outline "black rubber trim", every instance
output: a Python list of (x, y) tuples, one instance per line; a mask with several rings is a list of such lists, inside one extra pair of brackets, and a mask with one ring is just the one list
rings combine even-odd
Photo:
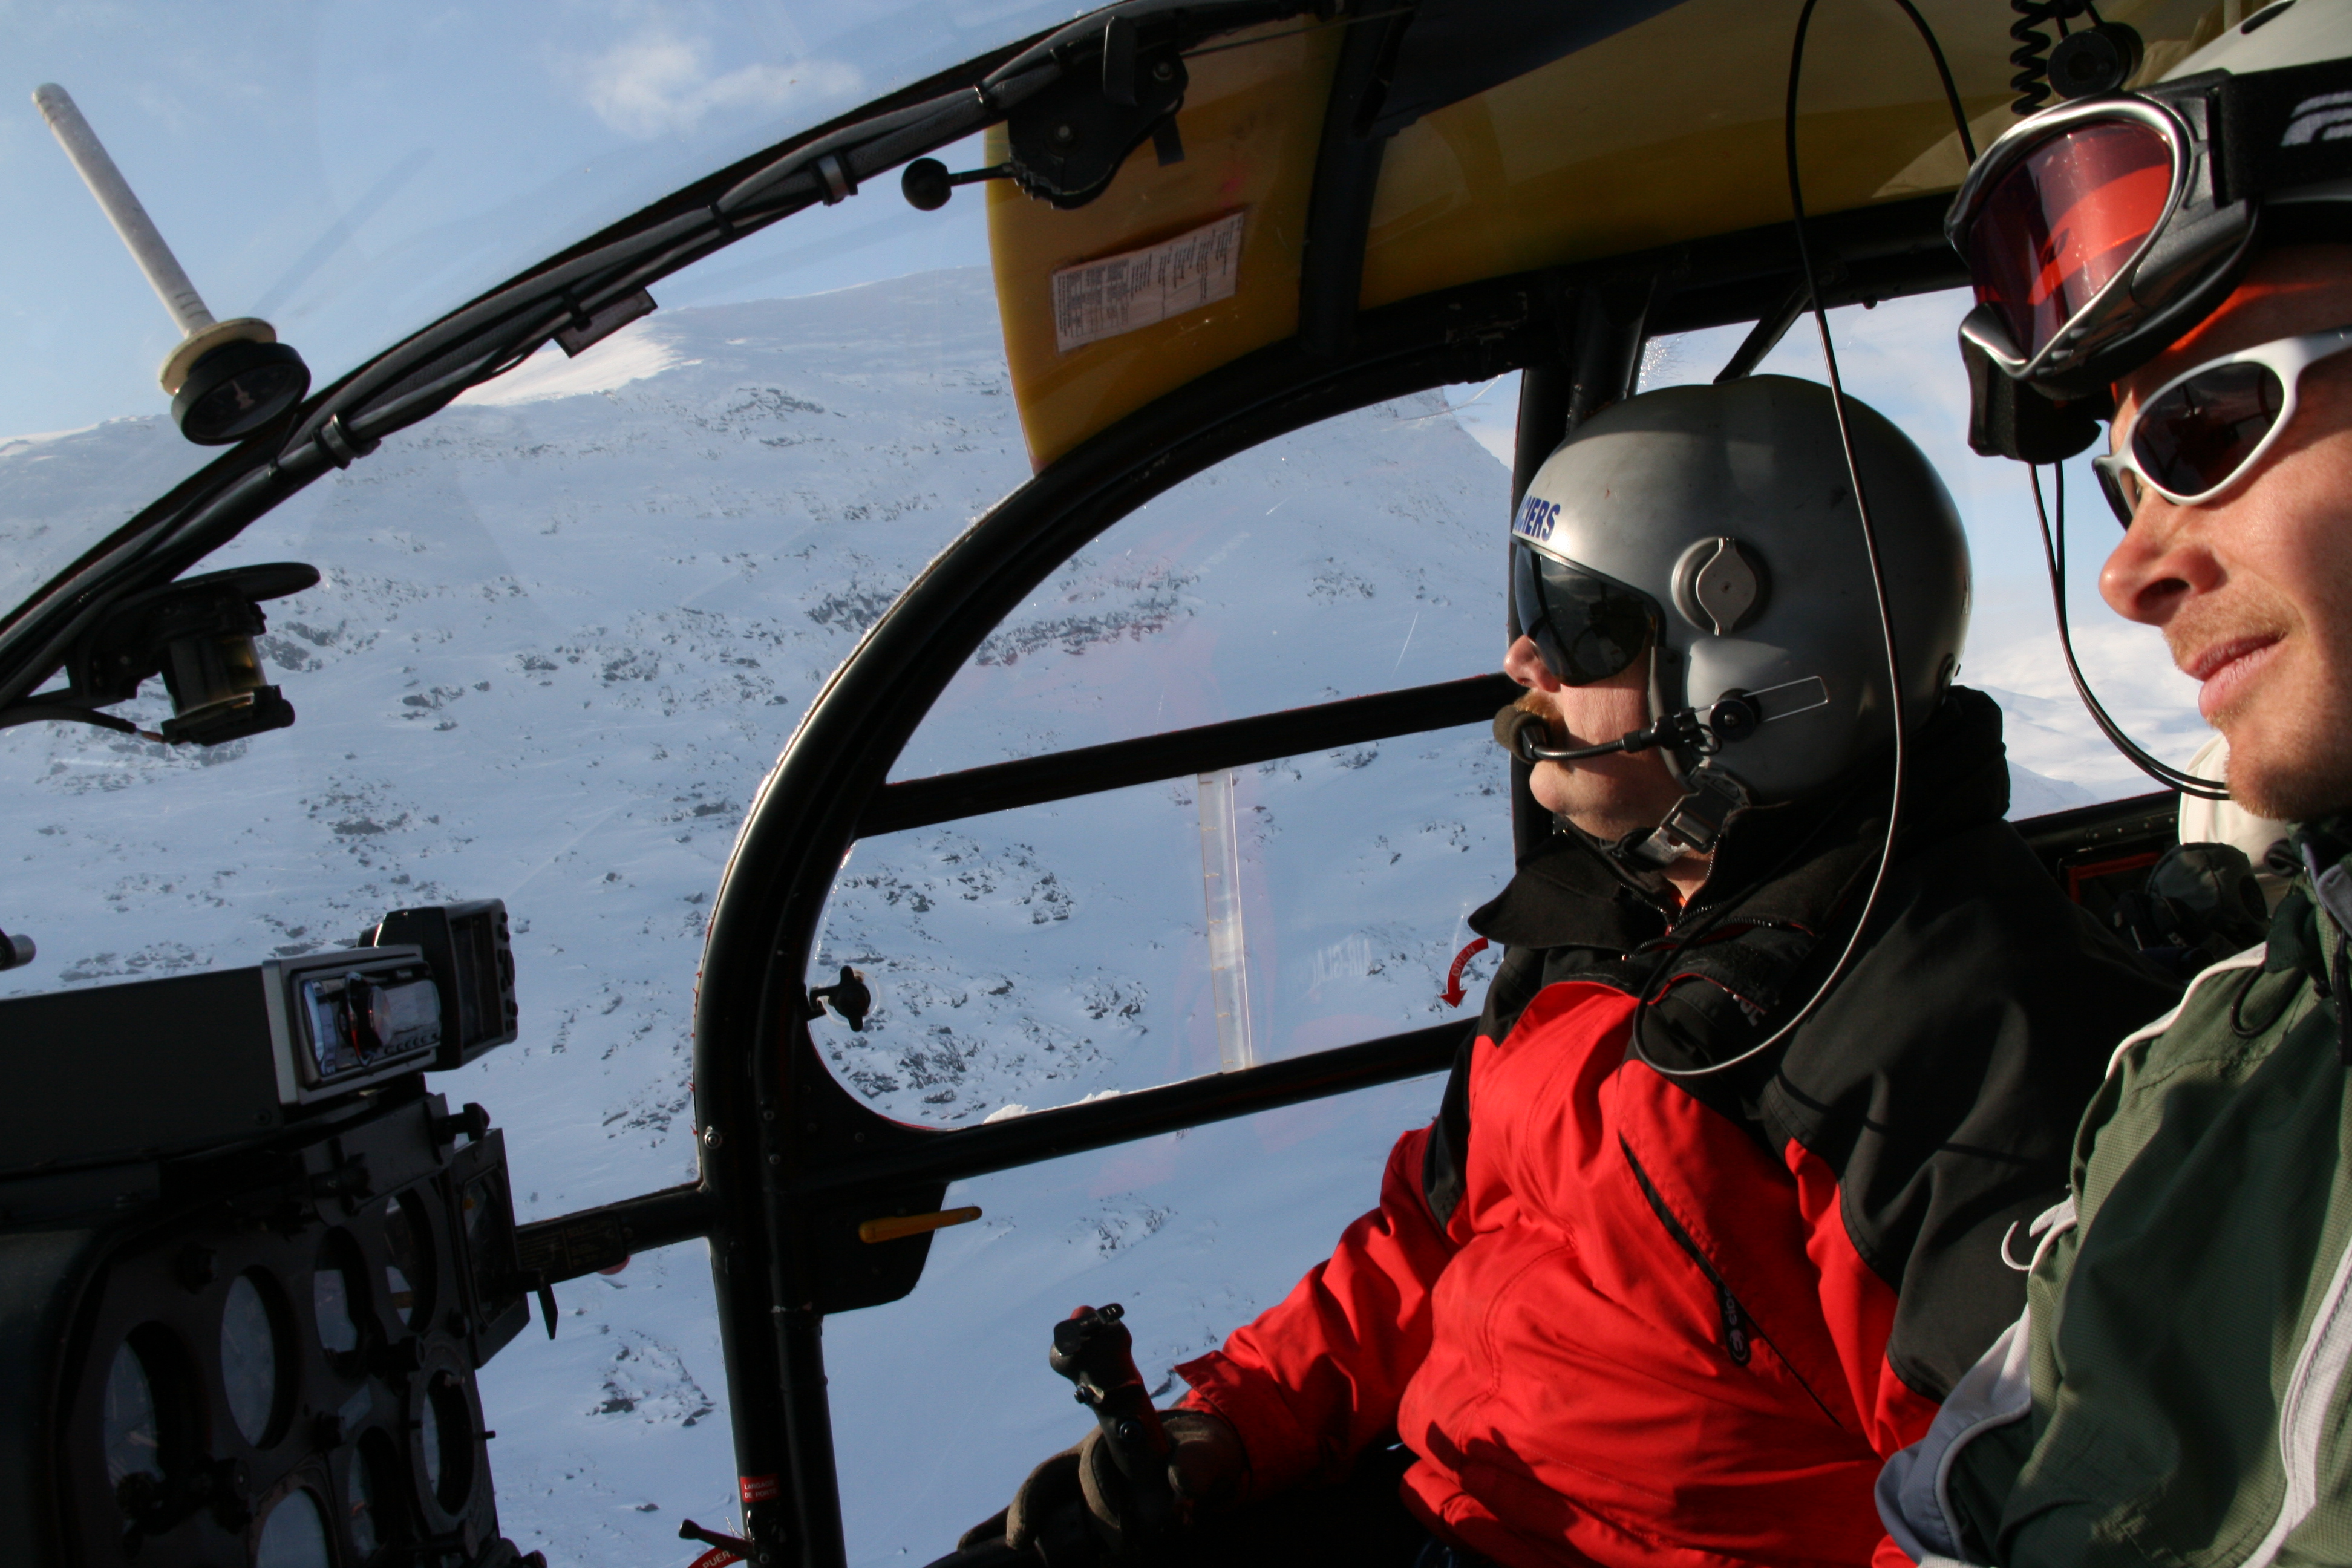
[(803, 1173), (787, 1186), (795, 1198), (835, 1200), (873, 1188), (919, 1182), (951, 1182), (1445, 1069), (1475, 1026), (1475, 1019), (1464, 1019), (1309, 1055), (925, 1136), (897, 1148)]
[(1351, 16), (1339, 47), (1319, 141), (1300, 257), (1298, 339), (1315, 352), (1336, 353), (1347, 347), (1359, 309), (1369, 224), (1388, 136), (1370, 131), (1395, 68), (1397, 53), (1413, 14), (1415, 0), (1374, 0)]
[(1517, 698), (1521, 689), (1507, 676), (1492, 674), (1263, 715), (887, 784), (878, 792), (857, 826), (859, 837), (870, 837), (1224, 768), (1235, 767), (1492, 720), (1496, 710)]

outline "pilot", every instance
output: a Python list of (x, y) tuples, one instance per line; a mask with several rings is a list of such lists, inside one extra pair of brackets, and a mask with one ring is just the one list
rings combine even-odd
[[(2155, 89), (2066, 106), (2019, 122), (1978, 160), (1952, 215), (1982, 303), (1963, 328), (1979, 387), (2011, 396), (2014, 445), (2032, 449), (2034, 423), (2113, 391), (2109, 452), (2095, 460), (2126, 530), (2100, 580), (2107, 605), (2129, 620), (2158, 627), (2227, 746), (2227, 788), (2254, 816), (2294, 824), (2282, 863), (2297, 869), (2262, 945), (2204, 970), (2176, 1013), (2123, 1039), (2081, 1127), (2065, 1198), (2030, 1227), (2027, 1309), (1954, 1390), (1926, 1440), (1888, 1465), (1878, 1495), (1893, 1536), (1915, 1559), (2008, 1564), (2341, 1563), (2352, 1559), (2352, 8), (2304, 2), (2269, 6), (2185, 60)], [(2229, 175), (2220, 205), (2197, 182), (2217, 167)]]
[(1589, 421), (1548, 459), (1512, 522), (1516, 638), (1504, 664), (1527, 692), (1497, 722), (1559, 826), (1472, 923), (1508, 948), (1477, 1037), (1455, 1065), (1438, 1119), (1395, 1144), (1378, 1200), (1284, 1300), (1180, 1372), (1191, 1388), (1170, 1419), (1173, 1484), (1192, 1521), (1171, 1540), (1135, 1542), (1129, 1495), (1099, 1436), (1045, 1462), (950, 1562), (1154, 1563), (1545, 1565), (1870, 1563), (1885, 1542), (1870, 1492), (1884, 1458), (1925, 1433), (1947, 1391), (2016, 1313), (2021, 1289), (2003, 1237), (2063, 1192), (2068, 1139), (2113, 1038), (2168, 1006), (2174, 991), (2069, 902), (2011, 827), (1999, 710), (1952, 681), (1968, 617), (1969, 563), (1953, 503), (1923, 455), (1880, 415), (1848, 400), (1901, 677), (1903, 785), (1893, 799), (1896, 700), (1870, 559), (1828, 390), (1807, 381), (1761, 377), (1638, 395)]

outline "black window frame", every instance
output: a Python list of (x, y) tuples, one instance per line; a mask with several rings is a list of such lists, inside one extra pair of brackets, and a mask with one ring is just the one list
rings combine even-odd
[[(1074, 553), (1147, 501), (1242, 451), (1347, 412), (1429, 389), (1524, 370), (1519, 445), (1545, 450), (1576, 421), (1629, 390), (1646, 337), (1755, 321), (1785, 331), (1799, 286), (1794, 234), (1783, 224), (1641, 255), (1473, 282), (1357, 315), (1340, 342), (1323, 331), (1259, 350), (1155, 401), (1055, 460), (976, 521), (914, 580), (820, 691), (753, 801), (714, 907), (697, 997), (692, 1057), (701, 1181), (520, 1228), (525, 1267), (541, 1286), (583, 1275), (636, 1251), (703, 1236), (710, 1252), (747, 1533), (777, 1561), (835, 1568), (846, 1562), (821, 1338), (824, 1316), (903, 1298), (920, 1280), (929, 1234), (866, 1245), (856, 1235), (864, 1220), (938, 1210), (950, 1182), (1433, 1071), (1446, 1066), (1472, 1027), (1467, 1019), (1223, 1074), (977, 1126), (934, 1131), (885, 1118), (838, 1084), (810, 1036), (807, 969), (832, 882), (857, 838), (1218, 768), (1486, 721), (1509, 694), (1503, 677), (1486, 674), (930, 777), (886, 782), (915, 728), (986, 637)], [(1960, 286), (1966, 272), (1941, 236), (1942, 199), (1928, 196), (1816, 219), (1809, 229), (1828, 305), (1866, 302)], [(1532, 815), (1514, 798), (1523, 842)]]

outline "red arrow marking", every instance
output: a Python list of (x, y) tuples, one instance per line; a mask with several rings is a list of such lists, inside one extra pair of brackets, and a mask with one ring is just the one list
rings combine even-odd
[(1465, 946), (1454, 956), (1448, 973), (1446, 988), (1440, 995), (1449, 1006), (1460, 1006), (1465, 994), (1461, 983), (1464, 971), (1470, 960), (1489, 946), (1486, 939), (1480, 936)]

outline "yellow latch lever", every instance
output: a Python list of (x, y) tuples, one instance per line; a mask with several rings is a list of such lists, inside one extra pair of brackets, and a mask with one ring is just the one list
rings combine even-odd
[(857, 1233), (861, 1241), (870, 1244), (881, 1243), (971, 1222), (982, 1217), (982, 1210), (975, 1205), (943, 1211), (870, 1219), (860, 1224)]

